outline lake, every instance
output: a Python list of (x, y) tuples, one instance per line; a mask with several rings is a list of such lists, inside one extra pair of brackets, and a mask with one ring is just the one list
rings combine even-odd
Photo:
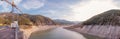
[(56, 28), (51, 30), (44, 31), (40, 31), (33, 33), (32, 34), (29, 39), (86, 39), (83, 35), (79, 34), (79, 33), (68, 30), (64, 29), (61, 27), (60, 28)]

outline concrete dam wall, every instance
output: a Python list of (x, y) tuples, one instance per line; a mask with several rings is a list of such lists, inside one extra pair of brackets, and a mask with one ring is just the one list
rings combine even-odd
[[(15, 36), (15, 29), (9, 28), (11, 27), (4, 26), (2, 27), (0, 27), (0, 39), (16, 39)], [(22, 31), (18, 31), (17, 35), (18, 33), (18, 39), (23, 39), (23, 32)]]
[(85, 25), (84, 27), (80, 28), (81, 27), (77, 28), (73, 29), (73, 30), (78, 32), (92, 35), (101, 37), (107, 39), (120, 39), (120, 26), (117, 26), (105, 25), (100, 26), (102, 25)]

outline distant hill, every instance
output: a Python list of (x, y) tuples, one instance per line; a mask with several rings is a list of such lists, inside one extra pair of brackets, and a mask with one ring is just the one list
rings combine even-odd
[(58, 23), (56, 24), (64, 25), (68, 25), (80, 23), (77, 21), (70, 21), (59, 19), (55, 19), (54, 22)]
[(25, 14), (21, 14), (11, 13), (3, 12), (5, 13), (0, 13), (0, 25), (10, 25), (13, 20), (18, 20), (19, 21), (19, 25), (55, 25), (57, 24), (50, 19), (50, 18), (40, 15), (35, 15)]

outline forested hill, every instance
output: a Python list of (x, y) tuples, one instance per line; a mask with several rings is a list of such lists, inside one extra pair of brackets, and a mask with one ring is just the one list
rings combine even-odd
[(83, 25), (119, 25), (120, 27), (120, 10), (112, 9), (114, 10), (110, 10), (97, 15), (96, 15), (89, 19), (83, 22)]
[(57, 24), (50, 19), (50, 18), (40, 15), (36, 15), (24, 14), (19, 14), (13, 13), (3, 12), (5, 13), (0, 13), (0, 25), (10, 25), (11, 24), (13, 20), (18, 20), (19, 21), (19, 25), (55, 25)]

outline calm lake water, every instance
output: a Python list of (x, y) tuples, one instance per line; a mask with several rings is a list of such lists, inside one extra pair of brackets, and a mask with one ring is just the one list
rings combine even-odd
[(54, 29), (45, 31), (39, 32), (41, 31), (33, 33), (30, 37), (29, 39), (86, 39), (84, 36), (78, 33), (71, 31), (61, 28), (56, 28)]

